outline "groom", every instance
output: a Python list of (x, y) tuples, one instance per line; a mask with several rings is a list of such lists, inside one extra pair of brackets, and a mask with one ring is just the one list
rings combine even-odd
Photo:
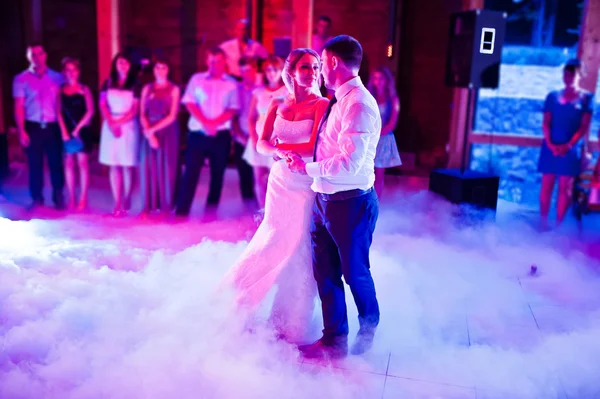
[(369, 251), (378, 214), (378, 198), (373, 188), (374, 180), (374, 158), (381, 128), (381, 120), (377, 102), (364, 86), (357, 74), (362, 60), (362, 48), (358, 41), (350, 36), (342, 35), (329, 40), (325, 45), (322, 55), (322, 72), (326, 87), (336, 91), (323, 118), (316, 141), (314, 162), (306, 163), (299, 157), (288, 158), (288, 166), (294, 172), (308, 175), (314, 179), (312, 189), (317, 193), (312, 215), (311, 230), (314, 275), (321, 300), (324, 325), (322, 338), (310, 345), (299, 347), (306, 358), (337, 358), (346, 356), (348, 351), (348, 320), (342, 276), (350, 288), (358, 309), (360, 328), (352, 350), (352, 354), (360, 354), (370, 349), (380, 316), (373, 279), (370, 272)]

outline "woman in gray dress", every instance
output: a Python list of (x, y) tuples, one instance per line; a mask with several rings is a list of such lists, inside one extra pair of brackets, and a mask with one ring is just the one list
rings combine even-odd
[(383, 197), (385, 169), (398, 166), (402, 164), (394, 134), (394, 130), (397, 123), (400, 110), (400, 101), (396, 91), (396, 84), (392, 72), (386, 66), (380, 66), (374, 70), (368, 85), (368, 89), (377, 101), (382, 121), (382, 126), (376, 152), (375, 161), (375, 189), (379, 198)]
[(179, 142), (179, 132), (177, 120), (181, 92), (179, 87), (169, 80), (169, 65), (166, 59), (158, 57), (154, 60), (153, 67), (154, 81), (143, 87), (141, 99), (141, 115), (140, 119), (143, 132), (143, 141), (141, 147), (140, 178), (140, 189), (142, 197), (142, 215), (147, 214), (152, 211), (159, 210), (167, 214), (172, 208), (174, 197), (174, 190), (177, 173)]

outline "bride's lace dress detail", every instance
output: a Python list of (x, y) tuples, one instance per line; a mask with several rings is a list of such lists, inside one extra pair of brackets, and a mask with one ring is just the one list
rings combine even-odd
[[(312, 257), (309, 227), (315, 195), (311, 188), (312, 178), (291, 172), (286, 165), (284, 160), (279, 160), (272, 166), (268, 182), (264, 219), (247, 247), (226, 277), (226, 282), (234, 286), (238, 292), (237, 302), (251, 311), (257, 308), (271, 289), (276, 285), (277, 291), (271, 311), (271, 322), (288, 340), (295, 341), (304, 339), (311, 323), (317, 291), (312, 269)], [(312, 132), (314, 120), (289, 121), (277, 115), (274, 124), (274, 135), (281, 143), (301, 143), (309, 141)]]

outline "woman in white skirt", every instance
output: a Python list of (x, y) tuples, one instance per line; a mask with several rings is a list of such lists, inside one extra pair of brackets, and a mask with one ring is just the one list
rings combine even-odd
[(110, 78), (105, 81), (102, 87), (100, 95), (100, 107), (103, 120), (100, 143), (99, 162), (110, 167), (110, 182), (115, 204), (113, 212), (114, 216), (123, 216), (130, 207), (133, 175), (134, 168), (138, 165), (140, 133), (138, 118), (139, 108), (139, 86), (130, 59), (125, 55), (120, 53), (115, 56), (112, 63)]
[(394, 134), (394, 130), (396, 126), (400, 109), (400, 101), (396, 91), (394, 78), (389, 68), (382, 66), (375, 69), (368, 85), (368, 89), (377, 101), (382, 119), (382, 126), (375, 159), (375, 189), (380, 199), (383, 194), (385, 169), (401, 165), (401, 161)]
[(254, 90), (249, 113), (249, 130), (250, 136), (243, 155), (243, 159), (253, 167), (254, 175), (255, 192), (257, 200), (261, 209), (265, 207), (266, 191), (270, 169), (274, 162), (274, 160), (257, 152), (256, 147), (258, 139), (262, 132), (269, 103), (274, 98), (279, 97), (283, 98), (289, 94), (284, 85), (282, 78), (283, 62), (279, 57), (273, 56), (269, 56), (264, 62), (262, 67), (264, 80), (264, 85)]

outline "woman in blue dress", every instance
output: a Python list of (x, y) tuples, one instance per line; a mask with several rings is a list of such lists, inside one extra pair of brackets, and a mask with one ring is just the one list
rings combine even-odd
[(574, 178), (580, 174), (581, 159), (585, 144), (583, 139), (587, 136), (589, 130), (593, 105), (593, 95), (579, 87), (579, 83), (582, 72), (582, 62), (578, 59), (571, 59), (565, 65), (563, 71), (563, 79), (565, 86), (562, 90), (552, 91), (546, 98), (544, 106), (543, 131), (544, 137), (537, 171), (543, 173), (540, 197), (540, 210), (543, 227), (546, 226), (555, 182), (558, 177), (557, 225), (562, 222), (570, 205), (571, 191), (573, 186)]

